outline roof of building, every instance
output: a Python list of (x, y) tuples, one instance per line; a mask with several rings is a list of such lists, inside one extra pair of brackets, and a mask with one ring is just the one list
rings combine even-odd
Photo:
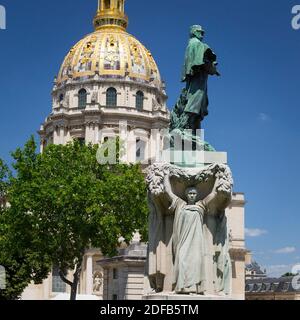
[[(300, 279), (296, 279), (295, 277), (291, 276), (291, 277), (269, 278), (256, 279), (252, 279), (246, 280), (246, 284), (245, 289), (246, 294), (253, 293), (264, 293), (268, 292), (273, 293), (286, 293), (299, 292), (300, 294)], [(295, 279), (299, 281), (295, 282)]]
[(253, 272), (254, 272), (258, 275), (263, 275), (266, 273), (262, 271), (260, 266), (256, 261), (252, 261), (251, 264), (246, 264), (246, 271)]

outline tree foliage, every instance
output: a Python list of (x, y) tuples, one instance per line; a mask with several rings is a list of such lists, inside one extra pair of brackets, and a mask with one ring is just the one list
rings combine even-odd
[(294, 277), (298, 275), (298, 274), (293, 273), (289, 272), (288, 272), (284, 274), (280, 277)]
[[(6, 289), (0, 291), (0, 299), (7, 299), (9, 300), (18, 299), (24, 290), (32, 280), (36, 284), (41, 283), (47, 276), (51, 267), (51, 261), (49, 256), (42, 254), (42, 242), (36, 229), (34, 216), (21, 209), (26, 206), (27, 200), (21, 207), (16, 200), (21, 194), (20, 201), (25, 198), (26, 192), (28, 191), (36, 159), (35, 150), (35, 143), (31, 139), (26, 145), (24, 149), (15, 151), (19, 156), (16, 166), (17, 177), (13, 177), (5, 164), (2, 161), (0, 179), (2, 198), (4, 200), (1, 207), (0, 224), (0, 264), (5, 268), (6, 274)], [(18, 190), (18, 186), (23, 187)], [(23, 181), (22, 185), (19, 181)]]
[[(11, 177), (8, 192), (8, 200), (11, 207), (6, 212), (6, 224), (8, 229), (3, 231), (7, 236), (5, 243), (9, 245), (9, 250), (15, 253), (17, 258), (22, 258), (22, 264), (28, 268), (24, 277), (25, 282), (32, 280), (38, 282), (43, 280), (51, 270), (52, 266), (58, 267), (62, 279), (71, 286), (71, 299), (75, 299), (84, 254), (89, 247), (100, 248), (104, 255), (112, 256), (116, 254), (120, 236), (124, 238), (128, 244), (132, 238), (132, 234), (138, 229), (145, 239), (147, 232), (147, 217), (148, 211), (146, 197), (146, 187), (140, 167), (136, 165), (117, 164), (112, 166), (97, 164), (96, 155), (98, 146), (85, 146), (76, 141), (65, 146), (59, 145), (49, 145), (42, 154), (37, 154), (33, 137), (27, 143), (23, 149), (19, 149), (13, 152), (15, 176)], [(67, 276), (68, 270), (73, 270), (73, 281)], [(19, 264), (15, 268), (16, 273), (21, 270)]]
[(0, 199), (1, 209), (3, 206), (4, 200), (7, 192), (8, 182), (8, 178), (10, 174), (10, 172), (7, 166), (1, 158), (0, 160)]

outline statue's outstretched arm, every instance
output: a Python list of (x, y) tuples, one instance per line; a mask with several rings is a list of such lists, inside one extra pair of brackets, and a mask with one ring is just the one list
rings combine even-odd
[(178, 197), (173, 193), (170, 181), (170, 177), (171, 176), (167, 175), (164, 177), (164, 181), (165, 191), (169, 199), (170, 200), (172, 201)]
[(164, 178), (164, 182), (165, 192), (168, 198), (168, 199), (172, 205), (178, 198), (174, 193), (173, 193), (170, 181), (170, 176), (168, 175), (167, 174)]
[(230, 203), (231, 199), (231, 194), (223, 191), (218, 191), (217, 187), (220, 183), (220, 180), (217, 178), (215, 181), (214, 186), (212, 191), (203, 201), (203, 202), (206, 206), (208, 209), (208, 213), (215, 214), (217, 214), (223, 212)]
[(210, 206), (211, 203), (216, 199), (217, 195), (217, 189), (218, 179), (216, 179), (211, 193), (205, 198), (204, 198), (203, 202), (206, 206)]

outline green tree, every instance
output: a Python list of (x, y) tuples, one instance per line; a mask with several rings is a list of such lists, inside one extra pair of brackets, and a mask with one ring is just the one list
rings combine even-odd
[[(14, 183), (21, 177), (22, 169), (18, 174), (18, 178), (13, 178), (7, 166), (0, 160), (0, 189), (2, 202), (0, 208), (0, 265), (5, 266), (6, 276), (6, 286), (5, 290), (0, 290), (0, 299), (11, 300), (18, 299), (24, 290), (32, 280), (36, 284), (40, 283), (47, 277), (51, 264), (50, 256), (40, 254), (42, 248), (35, 225), (34, 217), (29, 212), (19, 211), (17, 206), (8, 205), (10, 202)], [(26, 177), (22, 176), (23, 182), (29, 183), (32, 171), (32, 165), (35, 159), (30, 158), (35, 147), (32, 140), (26, 144), (22, 154), (22, 161), (19, 162), (20, 167), (23, 166), (24, 173), (27, 169)]]
[(298, 275), (299, 274), (290, 273), (292, 272), (288, 272), (284, 274), (280, 277), (294, 277)]
[(8, 179), (10, 172), (7, 166), (1, 158), (0, 161), (0, 206), (0, 210), (3, 209), (4, 200), (7, 192), (8, 183)]
[[(39, 271), (38, 275), (45, 279), (44, 267), (46, 267), (46, 274), (50, 272), (52, 265), (59, 268), (61, 277), (64, 282), (71, 286), (71, 300), (75, 300), (84, 254), (89, 247), (100, 248), (103, 254), (111, 256), (116, 255), (119, 236), (123, 237), (128, 244), (132, 238), (132, 234), (138, 229), (145, 238), (147, 231), (147, 219), (148, 211), (146, 197), (146, 187), (140, 167), (136, 165), (117, 164), (112, 166), (98, 164), (96, 158), (98, 146), (85, 146), (76, 141), (65, 146), (59, 145), (49, 145), (42, 154), (37, 154), (33, 138), (28, 141), (23, 150), (19, 149), (12, 154), (15, 160), (14, 167), (16, 174), (11, 180), (8, 199), (11, 206), (11, 213), (14, 221), (10, 221), (16, 235), (21, 235), (26, 230), (23, 245), (19, 243), (21, 255), (30, 247), (29, 269), (35, 266), (34, 272)], [(73, 280), (68, 277), (69, 270), (73, 270)]]

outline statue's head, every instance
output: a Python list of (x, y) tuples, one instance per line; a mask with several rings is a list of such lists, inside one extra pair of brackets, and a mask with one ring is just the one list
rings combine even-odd
[(190, 32), (190, 36), (191, 38), (195, 37), (199, 39), (201, 42), (203, 39), (205, 34), (205, 30), (201, 27), (203, 26), (197, 25), (193, 25), (192, 27), (191, 25)]
[(192, 205), (195, 204), (198, 196), (198, 192), (196, 188), (195, 187), (191, 187), (186, 190), (186, 195), (188, 202), (188, 204)]

